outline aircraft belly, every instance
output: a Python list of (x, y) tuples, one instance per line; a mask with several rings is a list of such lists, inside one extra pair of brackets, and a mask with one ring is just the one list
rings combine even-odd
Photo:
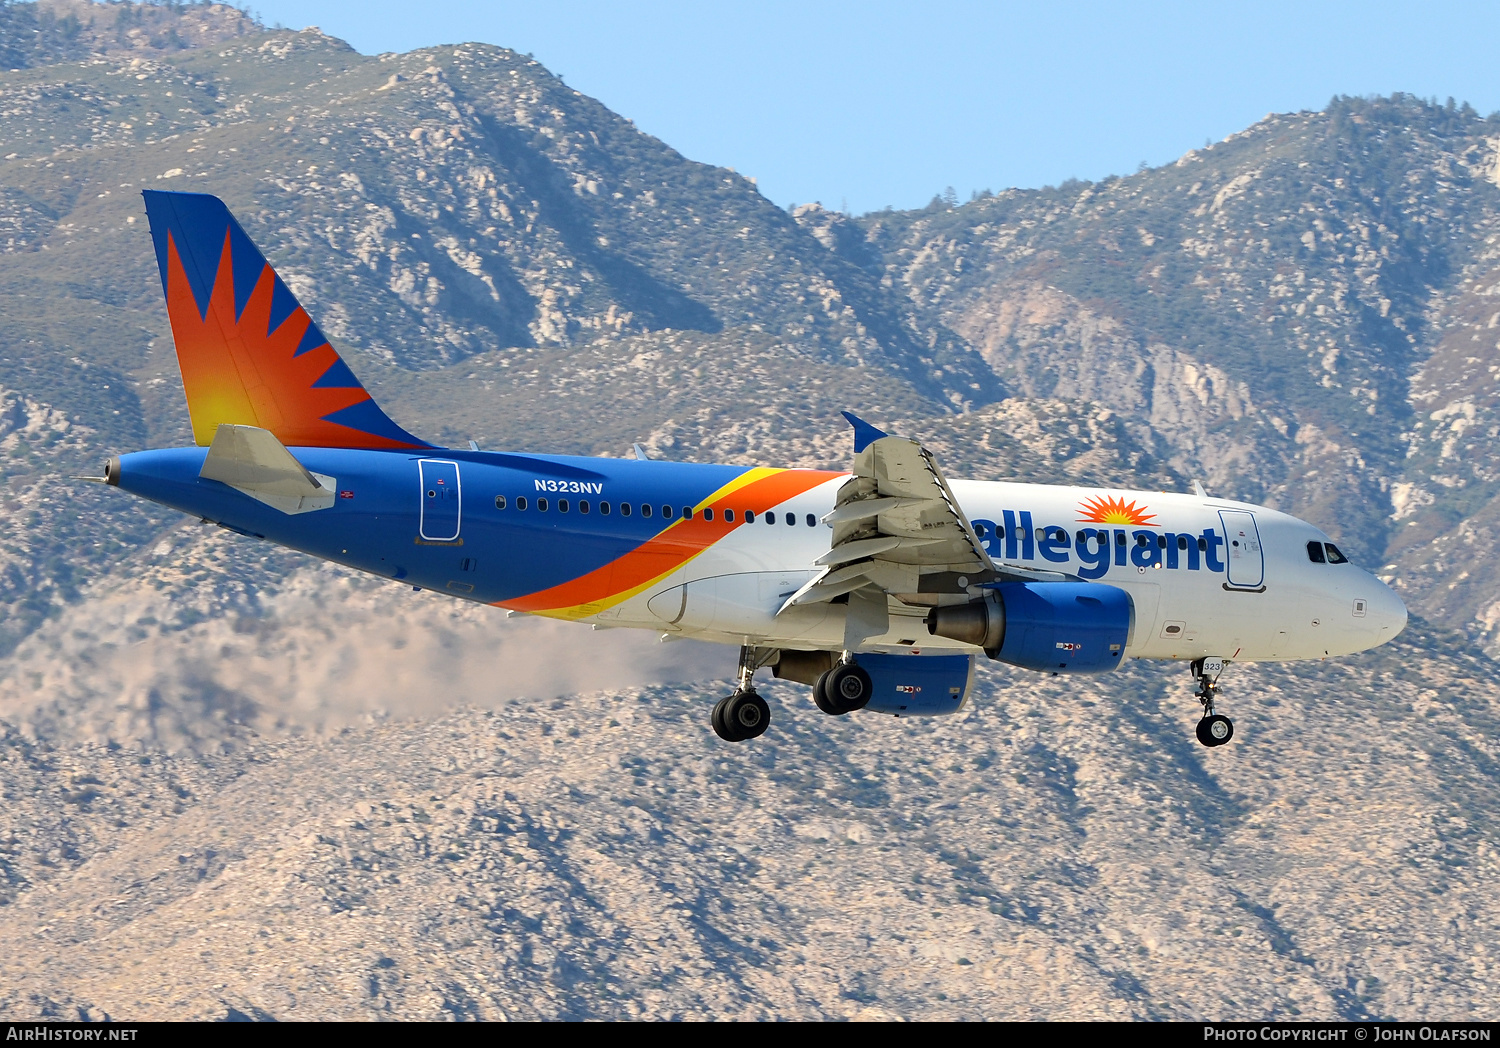
[[(1143, 629), (1139, 606), (1130, 652), (1136, 658), (1171, 660), (1189, 660), (1212, 655), (1233, 658), (1238, 651), (1241, 661), (1261, 657), (1250, 653), (1268, 651), (1267, 643), (1275, 632), (1274, 619), (1266, 620), (1268, 594), (1228, 593), (1221, 588), (1222, 576), (1200, 575), (1178, 580), (1166, 580), (1158, 586), (1160, 596), (1151, 625)], [(1116, 583), (1134, 595), (1134, 590), (1128, 582)]]
[(697, 579), (657, 590), (647, 601), (647, 609), (665, 627), (688, 631), (711, 631), (735, 635), (797, 637), (815, 628), (831, 615), (828, 604), (795, 608), (778, 617), (776, 613), (783, 603), (816, 573), (812, 569), (797, 571), (771, 572), (741, 572)]

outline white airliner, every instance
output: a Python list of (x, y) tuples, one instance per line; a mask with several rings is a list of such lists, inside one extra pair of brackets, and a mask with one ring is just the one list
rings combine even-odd
[(1108, 673), (1129, 658), (1185, 661), (1192, 667), (1203, 712), (1196, 734), (1205, 747), (1229, 742), (1234, 726), (1214, 709), (1218, 675), (1230, 661), (1325, 659), (1390, 641), (1406, 625), (1406, 609), (1387, 585), (1353, 565), (1315, 526), (1275, 510), (1207, 496), (1023, 484), (947, 481), (920, 442), (887, 434), (852, 416), (855, 455), (849, 473), (479, 451), (436, 447), (405, 431), (382, 412), (228, 211), (213, 196), (148, 191), (145, 198), (197, 446), (136, 452), (111, 459), (99, 480), (228, 528), (407, 584), (521, 612), (728, 643), (741, 648), (737, 688), (713, 707), (712, 725), (722, 739), (739, 742), (765, 733), (771, 710), (752, 684), (758, 669), (810, 685), (820, 710), (838, 716), (862, 709), (900, 716), (954, 713), (968, 701), (978, 657), (1046, 673)]
[[(1229, 662), (1319, 659), (1362, 651), (1395, 638), (1408, 620), (1404, 603), (1385, 583), (1353, 565), (1323, 531), (1300, 519), (1266, 507), (1196, 494), (945, 480), (930, 453), (916, 441), (885, 435), (852, 416), (858, 449), (851, 475), (839, 475), (777, 506), (787, 519), (825, 524), (789, 539), (784, 530), (742, 527), (709, 547), (676, 575), (588, 619), (604, 624), (656, 629), (743, 646), (738, 695), (750, 692), (753, 669), (768, 662), (776, 675), (813, 683), (819, 708), (836, 714), (871, 706), (896, 716), (961, 710), (971, 685), (971, 656), (980, 655), (1047, 673), (1104, 673), (1129, 658), (1186, 662), (1197, 680), (1203, 715), (1196, 734), (1206, 747), (1229, 742), (1234, 725), (1214, 709), (1218, 676)], [(917, 681), (916, 670), (929, 664), (933, 679)], [(915, 662), (911, 656), (963, 656)]]

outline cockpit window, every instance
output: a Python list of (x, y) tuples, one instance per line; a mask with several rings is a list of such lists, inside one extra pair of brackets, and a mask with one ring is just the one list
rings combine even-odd
[(1337, 546), (1331, 543), (1326, 543), (1327, 561), (1333, 564), (1339, 564), (1348, 563), (1348, 558), (1341, 552)]
[(1307, 552), (1310, 561), (1314, 563), (1325, 563), (1325, 557), (1323, 543), (1315, 540), (1307, 543)]

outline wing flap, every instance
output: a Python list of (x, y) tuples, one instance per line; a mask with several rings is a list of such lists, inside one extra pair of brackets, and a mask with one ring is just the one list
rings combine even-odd
[(970, 588), (998, 579), (1002, 573), (985, 552), (929, 450), (918, 441), (886, 434), (853, 417), (857, 448), (851, 478), (839, 489), (834, 509), (821, 519), (832, 527), (831, 549), (814, 562), (825, 569), (785, 602), (782, 609), (849, 596), (851, 610), (858, 602), (864, 626), (851, 630), (850, 639), (865, 635), (878, 617), (871, 606), (879, 592), (907, 604), (926, 605), (969, 599)]

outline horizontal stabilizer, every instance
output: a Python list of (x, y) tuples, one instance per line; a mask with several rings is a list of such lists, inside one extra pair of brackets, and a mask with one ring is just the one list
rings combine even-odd
[(336, 493), (336, 479), (307, 470), (269, 430), (245, 425), (220, 424), (199, 474), (202, 478), (221, 482), (284, 513), (296, 514), (332, 507)]

